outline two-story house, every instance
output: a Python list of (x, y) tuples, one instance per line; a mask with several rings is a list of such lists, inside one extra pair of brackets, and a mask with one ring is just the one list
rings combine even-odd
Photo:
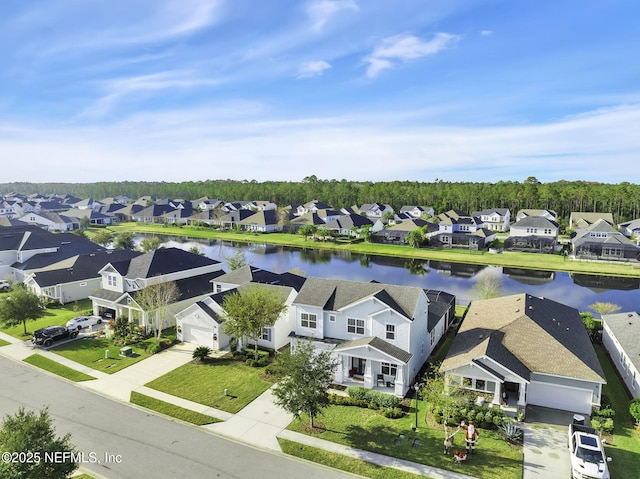
[(590, 259), (614, 261), (636, 261), (640, 260), (640, 248), (620, 232), (614, 228), (605, 219), (601, 219), (582, 229), (578, 229), (574, 234), (571, 239), (573, 254), (576, 259)]
[(375, 222), (377, 219), (381, 219), (386, 213), (394, 214), (394, 209), (390, 205), (377, 203), (365, 204), (359, 207), (359, 211), (370, 219)]
[(109, 263), (100, 270), (101, 280), (101, 288), (90, 295), (93, 305), (93, 314), (106, 318), (113, 319), (123, 316), (129, 320), (144, 326), (148, 323), (144, 311), (135, 301), (137, 292), (154, 283), (175, 282), (179, 292), (179, 299), (168, 308), (168, 317), (164, 318), (166, 327), (172, 324), (174, 314), (211, 293), (211, 280), (224, 273), (220, 262), (176, 248), (162, 248), (133, 258)]
[(472, 213), (472, 217), (480, 217), (484, 227), (492, 231), (508, 231), (509, 229), (511, 219), (510, 210), (507, 208), (495, 208), (491, 209), (486, 209)]
[(482, 249), (495, 238), (495, 232), (484, 228), (484, 224), (480, 217), (468, 215), (467, 213), (456, 210), (451, 210), (439, 215), (439, 228), (437, 234), (430, 236), (430, 245), (438, 247), (453, 248), (467, 248), (471, 250), (478, 250)]
[(544, 216), (525, 216), (511, 225), (509, 237), (505, 241), (505, 249), (511, 251), (519, 251), (549, 253), (553, 253), (557, 245), (559, 231), (559, 227), (557, 223), (548, 219)]
[(435, 213), (433, 207), (424, 206), (410, 205), (406, 205), (400, 208), (400, 213), (405, 213), (409, 215), (414, 218), (423, 218), (423, 216), (429, 217), (429, 218), (433, 217)]
[(313, 277), (306, 280), (292, 305), (295, 324), (290, 336), (293, 350), (299, 340), (311, 340), (317, 350), (330, 350), (339, 363), (334, 376), (334, 383), (346, 385), (356, 385), (404, 396), (430, 353), (446, 330), (453, 316), (452, 309), (455, 305), (451, 295), (443, 294), (442, 299), (447, 298), (450, 306), (443, 311), (441, 316), (435, 314), (430, 318), (430, 297), (424, 289), (413, 287), (320, 278)]

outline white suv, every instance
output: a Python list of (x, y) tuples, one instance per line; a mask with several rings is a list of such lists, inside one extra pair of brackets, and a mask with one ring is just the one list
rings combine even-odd
[(95, 324), (99, 324), (103, 321), (100, 317), (92, 316), (77, 316), (70, 320), (66, 323), (66, 327), (70, 329), (75, 329), (79, 330), (93, 326)]

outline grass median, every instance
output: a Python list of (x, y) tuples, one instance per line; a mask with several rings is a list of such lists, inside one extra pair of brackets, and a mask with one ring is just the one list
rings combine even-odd
[(78, 382), (96, 379), (95, 377), (89, 375), (71, 368), (70, 368), (38, 354), (34, 354), (24, 359), (24, 361), (39, 368), (50, 372), (75, 382)]
[(155, 398), (133, 391), (131, 393), (130, 402), (146, 408), (181, 420), (196, 425), (203, 425), (221, 422), (216, 418), (212, 417), (199, 412), (177, 406)]

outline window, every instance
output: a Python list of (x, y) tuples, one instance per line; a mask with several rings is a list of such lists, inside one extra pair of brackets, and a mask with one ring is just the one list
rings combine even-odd
[(485, 390), (485, 388), (486, 384), (484, 380), (476, 379), (475, 389), (484, 390)]
[(472, 385), (472, 379), (468, 377), (464, 377), (463, 380), (463, 386), (466, 387), (471, 387)]
[(336, 320), (336, 316), (334, 315), (329, 315), (329, 321), (331, 322), (335, 322)]
[(303, 327), (315, 329), (317, 326), (317, 322), (316, 315), (314, 314), (305, 313), (301, 313), (301, 326)]
[(348, 324), (347, 329), (348, 333), (363, 335), (365, 334), (365, 321), (362, 319), (348, 318)]
[(383, 362), (382, 364), (381, 362), (381, 371), (383, 375), (392, 376), (395, 378), (397, 374), (397, 365)]
[(270, 327), (266, 327), (262, 329), (262, 334), (260, 338), (260, 339), (271, 342), (271, 333), (272, 329)]
[(108, 274), (107, 277), (108, 285), (113, 287), (117, 286), (117, 276), (114, 274)]
[(87, 282), (81, 282), (80, 284), (79, 282), (79, 287), (83, 287), (87, 286)]
[(218, 284), (216, 284), (215, 288), (216, 293), (218, 293), (222, 292), (222, 285)]
[(393, 324), (386, 324), (386, 336), (385, 336), (387, 340), (395, 340), (395, 325)]

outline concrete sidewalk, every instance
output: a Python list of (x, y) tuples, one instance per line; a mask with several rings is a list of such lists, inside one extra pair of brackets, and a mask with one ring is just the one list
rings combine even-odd
[(423, 475), (435, 479), (473, 479), (472, 477), (456, 472), (439, 469), (353, 448), (286, 430), (293, 417), (275, 404), (271, 388), (265, 392), (236, 414), (232, 414), (148, 388), (145, 384), (163, 375), (192, 360), (193, 345), (181, 343), (112, 374), (103, 373), (74, 362), (54, 353), (33, 346), (30, 341), (22, 341), (0, 332), (0, 337), (11, 344), (0, 347), (0, 354), (13, 360), (20, 361), (33, 354), (39, 354), (66, 366), (90, 375), (97, 379), (76, 383), (78, 386), (124, 402), (129, 402), (131, 392), (135, 391), (175, 405), (220, 419), (223, 422), (206, 425), (201, 427), (211, 432), (261, 449), (282, 452), (276, 438), (280, 437), (375, 464)]

